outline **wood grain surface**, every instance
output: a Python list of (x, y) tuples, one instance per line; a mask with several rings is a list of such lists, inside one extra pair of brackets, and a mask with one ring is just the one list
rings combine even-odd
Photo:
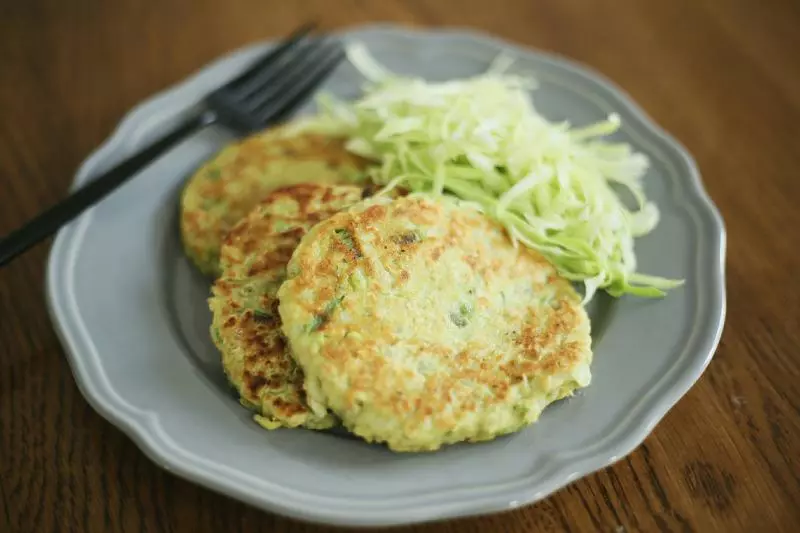
[[(616, 81), (658, 122), (680, 139), (696, 157), (711, 195), (721, 209), (728, 228), (728, 319), (719, 351), (703, 377), (632, 455), (535, 505), (500, 515), (396, 529), (400, 532), (628, 532), (641, 531), (800, 532), (800, 173), (800, 3), (792, 0), (548, 1), (518, 0), (161, 0), (29, 0), (0, 6), (0, 236), (64, 196), (77, 166), (109, 133), (124, 113), (140, 100), (184, 78), (217, 56), (252, 41), (281, 35), (300, 22), (315, 17), (327, 28), (384, 20), (423, 26), (470, 26), (584, 62)], [(47, 246), (41, 245), (0, 272), (0, 532), (309, 532), (336, 531), (267, 514), (176, 478), (150, 462), (127, 437), (91, 410), (76, 386), (46, 312), (42, 285)]]

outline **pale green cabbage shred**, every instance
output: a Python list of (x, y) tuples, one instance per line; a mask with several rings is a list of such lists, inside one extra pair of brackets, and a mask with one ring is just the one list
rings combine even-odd
[[(537, 86), (533, 77), (508, 73), (512, 60), (501, 54), (483, 75), (437, 83), (393, 74), (376, 62), (360, 42), (347, 46), (348, 59), (368, 81), (363, 96), (353, 102), (343, 102), (325, 94), (318, 99), (320, 113), (304, 123), (307, 128), (348, 136), (347, 149), (380, 162), (371, 174), (374, 182), (392, 187), (400, 185), (411, 190), (436, 195), (450, 193), (477, 206), (504, 226), (514, 242), (537, 250), (550, 260), (565, 278), (585, 284), (585, 303), (601, 288), (614, 297), (627, 293), (647, 297), (663, 296), (665, 290), (679, 286), (683, 282), (637, 273), (633, 238), (648, 234), (659, 221), (659, 209), (646, 199), (642, 179), (649, 165), (648, 159), (625, 144), (601, 140), (621, 127), (619, 117), (614, 113), (604, 121), (576, 129), (567, 123), (551, 123), (536, 112), (529, 92)], [(629, 210), (610, 184), (615, 182), (630, 191), (637, 209)]]

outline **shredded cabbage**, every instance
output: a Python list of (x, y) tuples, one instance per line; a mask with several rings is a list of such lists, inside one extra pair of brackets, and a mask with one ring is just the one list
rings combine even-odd
[[(608, 142), (601, 139), (619, 129), (621, 119), (615, 114), (598, 123), (575, 129), (565, 122), (551, 123), (535, 111), (529, 92), (537, 86), (532, 77), (507, 73), (512, 61), (508, 56), (500, 55), (483, 75), (432, 84), (422, 79), (397, 76), (376, 62), (360, 42), (348, 45), (348, 60), (368, 79), (363, 96), (354, 102), (343, 102), (325, 94), (318, 99), (320, 114), (306, 124), (312, 128), (348, 136), (348, 150), (380, 162), (371, 174), (374, 182), (392, 187), (398, 185), (432, 195), (451, 194), (475, 204), (505, 227), (513, 242), (536, 249), (548, 258), (565, 278), (585, 284), (585, 303), (601, 288), (616, 298), (625, 293), (645, 297), (663, 296), (666, 290), (681, 285), (681, 281), (637, 273), (633, 239), (651, 232), (659, 221), (658, 207), (646, 199), (642, 181), (649, 160), (626, 144)], [(637, 209), (629, 209), (611, 185), (616, 184), (629, 191)]]

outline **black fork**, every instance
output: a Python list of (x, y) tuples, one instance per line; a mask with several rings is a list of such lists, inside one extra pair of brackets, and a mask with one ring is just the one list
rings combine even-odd
[(183, 121), (159, 139), (86, 184), (64, 200), (41, 213), (0, 241), (0, 268), (104, 198), (187, 136), (214, 124), (225, 126), (239, 136), (243, 136), (283, 120), (303, 103), (333, 70), (344, 57), (344, 52), (340, 44), (332, 38), (310, 36), (312, 25), (306, 25), (293, 32), (286, 40), (255, 61), (249, 68), (221, 87), (207, 95), (198, 111)]

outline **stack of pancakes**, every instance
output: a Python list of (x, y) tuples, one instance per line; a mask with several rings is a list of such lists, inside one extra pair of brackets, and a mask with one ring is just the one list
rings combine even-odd
[(278, 127), (230, 146), (193, 175), (182, 196), (181, 230), (187, 254), (204, 273), (216, 277), (209, 303), (213, 313), (212, 338), (220, 351), (225, 372), (256, 419), (265, 428), (298, 427), (325, 429), (340, 425), (369, 442), (383, 442), (395, 451), (424, 451), (461, 441), (482, 441), (518, 430), (536, 421), (547, 405), (589, 384), (591, 356), (590, 324), (577, 293), (539, 253), (511, 241), (503, 228), (482, 213), (452, 197), (396, 193), (378, 195), (366, 178), (370, 162), (346, 152), (343, 140)]

